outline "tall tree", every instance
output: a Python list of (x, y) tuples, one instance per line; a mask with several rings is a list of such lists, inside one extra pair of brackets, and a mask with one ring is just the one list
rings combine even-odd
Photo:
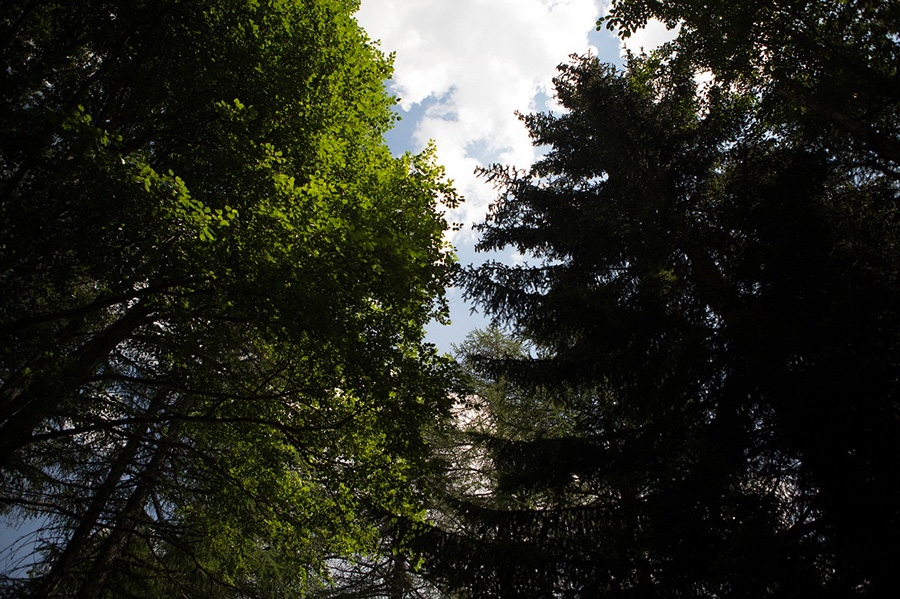
[(37, 596), (290, 595), (327, 581), (329, 557), (365, 552), (376, 545), (376, 531), (385, 518), (420, 514), (416, 492), (405, 482), (425, 452), (420, 426), (444, 408), (443, 363), (422, 340), (423, 324), (444, 312), (442, 295), (453, 265), (438, 204), (456, 202), (430, 151), (394, 159), (381, 139), (393, 119), (383, 84), (391, 62), (373, 46), (351, 16), (357, 4), (336, 0), (180, 2), (91, 2), (7, 2), (0, 9), (0, 346), (0, 498), (9, 517), (35, 517), (45, 525), (41, 548), (26, 588)]
[[(482, 229), (480, 247), (489, 251), (511, 246), (532, 260), (519, 266), (490, 263), (463, 274), (470, 296), (540, 351), (517, 359), (496, 355), (478, 362), (480, 371), (564, 407), (569, 430), (483, 445), (499, 474), (494, 490), (506, 497), (531, 496), (533, 505), (470, 501), (452, 513), (464, 526), (432, 528), (429, 574), (452, 588), (464, 588), (474, 596), (886, 596), (897, 587), (891, 541), (900, 531), (900, 422), (897, 418), (900, 254), (896, 251), (898, 192), (892, 157), (883, 153), (862, 164), (860, 146), (838, 152), (847, 129), (773, 117), (765, 96), (724, 79), (697, 89), (695, 65), (674, 46), (650, 57), (631, 57), (622, 73), (587, 56), (561, 68), (556, 91), (565, 113), (523, 116), (535, 144), (550, 150), (528, 173), (497, 165), (484, 173), (502, 192)], [(896, 108), (872, 101), (884, 119)], [(785, 109), (809, 113), (784, 97)]]

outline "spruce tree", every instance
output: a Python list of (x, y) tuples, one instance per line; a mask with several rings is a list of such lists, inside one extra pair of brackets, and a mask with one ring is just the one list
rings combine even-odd
[[(470, 297), (535, 349), (529, 356), (488, 355), (475, 362), (477, 371), (560, 407), (570, 427), (565, 432), (484, 441), (483, 447), (496, 470), (491, 494), (454, 503), (458, 524), (432, 529), (430, 571), (437, 580), (476, 596), (752, 597), (885, 596), (896, 587), (896, 551), (889, 549), (900, 528), (900, 426), (897, 415), (900, 320), (898, 187), (883, 154), (874, 166), (857, 161), (864, 139), (841, 154), (832, 130), (773, 118), (770, 105), (757, 92), (723, 80), (698, 86), (694, 64), (669, 47), (651, 56), (632, 56), (622, 72), (587, 56), (562, 67), (555, 86), (564, 112), (522, 116), (535, 144), (549, 150), (527, 173), (497, 165), (483, 173), (501, 192), (481, 230), (481, 250), (513, 248), (530, 260), (523, 265), (488, 263), (462, 275)], [(508, 499), (527, 496), (531, 505), (513, 504)]]

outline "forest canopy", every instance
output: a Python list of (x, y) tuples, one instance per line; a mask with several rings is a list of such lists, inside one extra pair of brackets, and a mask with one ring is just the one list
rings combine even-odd
[(394, 118), (384, 84), (392, 65), (352, 19), (355, 3), (336, 0), (258, 2), (249, 0), (90, 2), (4, 2), (0, 11), (0, 357), (0, 507), (8, 520), (30, 519), (39, 526), (33, 553), (3, 579), (6, 594), (46, 597), (296, 596), (328, 584), (328, 560), (372, 551), (393, 518), (421, 519), (421, 490), (409, 482), (425, 455), (421, 428), (445, 409), (444, 363), (423, 340), (423, 325), (446, 312), (443, 297), (453, 264), (440, 207), (457, 201), (430, 151), (394, 158), (382, 139)]
[[(89, 0), (76, 4), (51, 0), (3, 3), (0, 13), (0, 514), (38, 528), (24, 560), (0, 579), (0, 597), (156, 597), (479, 598), (498, 597), (896, 597), (900, 498), (900, 5), (872, 0), (797, 0), (758, 4), (718, 0), (614, 0), (597, 26), (626, 39), (655, 18), (675, 30), (675, 39), (648, 54), (628, 53), (621, 66), (573, 55), (553, 80), (559, 110), (520, 115), (541, 157), (526, 170), (499, 163), (480, 172), (499, 192), (479, 232), (478, 250), (515, 251), (523, 260), (456, 268), (441, 207), (459, 202), (431, 149), (393, 157), (383, 141), (395, 118), (385, 86), (392, 64), (352, 18), (357, 3), (338, 0)], [(471, 332), (450, 360), (423, 341), (423, 326), (447, 315), (446, 289), (453, 284), (494, 321), (489, 329)]]

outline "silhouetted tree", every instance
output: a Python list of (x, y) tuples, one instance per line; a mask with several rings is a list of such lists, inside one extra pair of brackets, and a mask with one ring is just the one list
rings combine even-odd
[[(495, 470), (482, 500), (448, 492), (445, 519), (427, 533), (428, 571), (437, 581), (475, 596), (760, 597), (887, 595), (896, 588), (897, 551), (888, 549), (900, 530), (900, 420), (898, 414), (900, 347), (900, 263), (896, 164), (888, 154), (872, 155), (877, 165), (852, 159), (868, 147), (861, 137), (841, 154), (841, 139), (853, 131), (773, 118), (766, 98), (727, 79), (697, 87), (695, 64), (668, 48), (652, 56), (631, 57), (622, 73), (587, 56), (562, 67), (555, 84), (564, 113), (523, 116), (535, 144), (550, 150), (527, 173), (496, 165), (484, 173), (502, 192), (481, 229), (481, 250), (516, 249), (530, 260), (523, 265), (485, 264), (462, 275), (470, 296), (534, 349), (528, 356), (487, 355), (473, 362), (477, 372), (560, 408), (567, 427), (543, 432), (540, 417), (528, 436), (483, 439), (482, 447)], [(784, 104), (782, 114), (806, 114), (802, 104)], [(894, 109), (872, 102), (883, 119)]]

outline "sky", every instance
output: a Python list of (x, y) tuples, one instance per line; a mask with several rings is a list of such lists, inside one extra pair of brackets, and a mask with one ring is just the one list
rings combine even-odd
[[(621, 63), (622, 42), (608, 30), (596, 31), (595, 21), (606, 12), (608, 0), (379, 0), (363, 0), (356, 19), (383, 51), (395, 53), (394, 75), (387, 89), (400, 100), (397, 110), (402, 120), (386, 139), (394, 154), (421, 151), (431, 139), (436, 143), (438, 159), (465, 200), (460, 208), (449, 213), (449, 220), (463, 225), (460, 231), (449, 236), (463, 265), (482, 262), (489, 256), (474, 253), (477, 236), (471, 225), (482, 221), (497, 192), (475, 174), (476, 168), (498, 163), (522, 169), (529, 167), (538, 155), (516, 113), (556, 111), (552, 82), (558, 65), (567, 61), (570, 55), (591, 53), (606, 62)], [(454, 343), (460, 343), (469, 331), (487, 325), (487, 320), (463, 301), (460, 289), (449, 290), (452, 326), (433, 325), (428, 328), (428, 338), (443, 352), (450, 352)], [(672, 37), (658, 22), (629, 38), (628, 45), (632, 50), (649, 49)], [(523, 258), (510, 251), (488, 257), (512, 263)]]

